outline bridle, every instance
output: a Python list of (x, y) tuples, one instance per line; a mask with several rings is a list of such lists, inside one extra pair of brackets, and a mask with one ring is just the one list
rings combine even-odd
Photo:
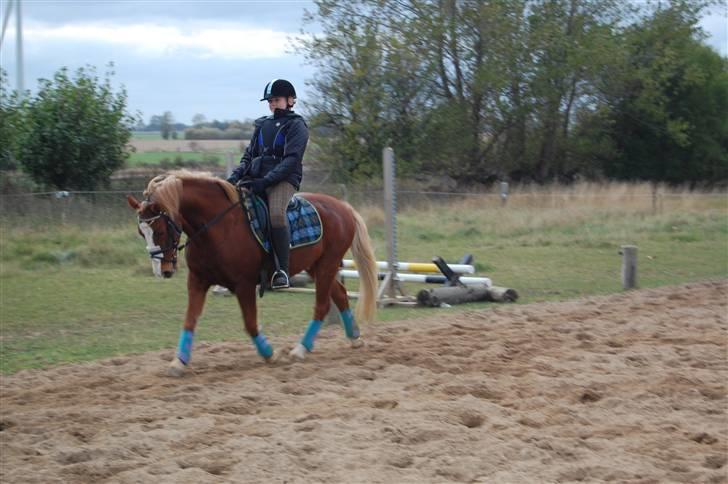
[[(162, 262), (170, 262), (176, 266), (178, 252), (185, 249), (195, 238), (203, 233), (218, 222), (230, 211), (237, 206), (243, 207), (242, 197), (238, 201), (234, 202), (211, 220), (198, 229), (193, 235), (189, 236), (184, 244), (179, 244), (182, 232), (182, 228), (171, 218), (167, 212), (163, 211), (153, 216), (146, 218), (138, 217), (139, 223), (145, 223), (151, 227), (152, 223), (161, 218), (166, 222), (167, 228), (167, 238), (166, 245), (158, 249), (154, 248), (148, 248), (150, 259)], [(166, 259), (163, 254), (171, 249), (175, 249), (171, 259)]]
[[(181, 238), (182, 230), (180, 226), (165, 212), (161, 212), (149, 218), (138, 217), (139, 223), (145, 223), (151, 227), (152, 223), (161, 218), (165, 221), (167, 228), (167, 238), (166, 245), (158, 249), (149, 247), (148, 251), (151, 259), (161, 262), (169, 262), (176, 266), (178, 252), (183, 249), (189, 243), (189, 239), (184, 245), (178, 245)], [(164, 253), (174, 248), (172, 259), (166, 259)]]

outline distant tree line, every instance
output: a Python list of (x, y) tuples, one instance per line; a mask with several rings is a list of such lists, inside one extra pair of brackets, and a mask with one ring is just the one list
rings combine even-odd
[(217, 120), (209, 121), (201, 114), (196, 114), (193, 118), (193, 127), (185, 129), (185, 139), (195, 140), (196, 139), (234, 139), (239, 140), (248, 139), (252, 136), (254, 127), (252, 121), (219, 121)]
[(134, 130), (141, 131), (161, 132), (160, 133), (163, 139), (178, 139), (178, 132), (183, 131), (188, 127), (183, 123), (175, 122), (173, 115), (170, 111), (166, 111), (160, 115), (152, 115), (149, 124), (145, 125), (142, 123)]
[(252, 121), (221, 121), (215, 120), (207, 121), (205, 116), (199, 113), (194, 115), (192, 119), (193, 126), (189, 126), (175, 121), (171, 112), (167, 111), (160, 115), (152, 115), (148, 125), (142, 124), (135, 129), (139, 131), (159, 131), (163, 139), (178, 139), (178, 132), (184, 132), (184, 139), (191, 140), (218, 139), (247, 139), (252, 136), (253, 126)]
[(428, 173), (449, 175), (462, 182), (488, 182), (500, 179), (542, 182), (582, 177), (661, 181), (672, 183), (720, 183), (728, 181), (728, 60), (705, 45), (697, 21), (711, 2), (699, 0), (664, 0), (656, 4), (607, 0), (316, 0), (317, 10), (306, 16), (324, 31), (305, 40), (300, 50), (318, 70), (311, 84), (315, 92), (307, 106), (323, 160), (341, 180), (364, 179), (380, 174), (382, 147), (394, 146), (401, 174)]

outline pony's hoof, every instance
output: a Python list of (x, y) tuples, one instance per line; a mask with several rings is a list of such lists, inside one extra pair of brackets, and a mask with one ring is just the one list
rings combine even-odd
[(186, 366), (179, 359), (175, 357), (167, 369), (166, 375), (170, 377), (177, 378), (183, 377), (186, 371)]
[(305, 355), (307, 351), (305, 347), (301, 344), (299, 343), (290, 351), (289, 356), (295, 360), (302, 361), (305, 359)]
[(360, 337), (355, 339), (350, 340), (351, 346), (354, 349), (363, 347), (365, 345), (364, 340)]
[(264, 359), (265, 362), (270, 365), (274, 364), (279, 361), (279, 360), (281, 356), (281, 351), (277, 349), (274, 349), (273, 354), (269, 357)]

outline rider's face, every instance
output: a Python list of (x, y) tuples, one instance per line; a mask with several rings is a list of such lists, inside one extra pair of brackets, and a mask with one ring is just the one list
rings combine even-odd
[(268, 103), (270, 111), (273, 112), (277, 109), (287, 109), (289, 105), (293, 104), (293, 97), (285, 98), (287, 97), (282, 97), (276, 96), (278, 97), (272, 97), (268, 99)]

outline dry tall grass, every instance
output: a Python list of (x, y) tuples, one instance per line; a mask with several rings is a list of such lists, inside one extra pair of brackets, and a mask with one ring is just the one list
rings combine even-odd
[[(497, 191), (479, 194), (472, 193), (454, 194), (444, 197), (427, 197), (410, 194), (399, 213), (407, 223), (426, 226), (460, 221), (466, 224), (473, 224), (493, 235), (507, 235), (524, 230), (555, 229), (562, 226), (584, 223), (627, 226), (632, 230), (638, 230), (640, 224), (666, 223), (677, 218), (700, 214), (728, 215), (728, 193), (720, 190), (706, 191), (691, 191), (687, 189), (658, 186), (656, 193), (650, 183), (585, 183), (568, 186), (558, 185), (512, 187), (507, 202), (503, 204)], [(386, 214), (380, 205), (368, 204), (356, 207), (370, 227), (384, 227)]]

